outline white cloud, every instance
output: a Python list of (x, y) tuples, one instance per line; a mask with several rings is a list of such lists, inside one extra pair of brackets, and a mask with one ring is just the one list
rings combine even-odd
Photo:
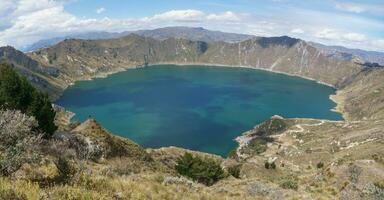
[(96, 10), (95, 12), (98, 14), (102, 14), (101, 13), (105, 12), (106, 9), (103, 7), (101, 7), (97, 9)]
[(304, 32), (305, 31), (300, 28), (294, 28), (296, 29), (292, 29), (290, 32), (294, 34), (303, 34)]
[(315, 37), (322, 39), (331, 40), (335, 40), (340, 39), (340, 35), (335, 30), (326, 28), (327, 29), (324, 29), (316, 33), (315, 32)]
[(358, 4), (348, 3), (336, 3), (336, 5), (335, 5), (337, 9), (350, 12), (359, 13), (365, 12), (367, 9), (363, 6)]
[(207, 18), (209, 20), (226, 21), (224, 20), (231, 21), (240, 21), (241, 17), (238, 15), (230, 11), (225, 11), (227, 12), (216, 14), (211, 14), (207, 15), (206, 19)]
[(349, 32), (344, 32), (332, 29), (326, 28), (314, 34), (316, 35), (315, 36), (321, 39), (330, 40), (334, 40), (352, 42), (362, 42), (367, 40), (367, 38), (364, 34)]
[(367, 40), (367, 38), (364, 34), (356, 33), (347, 33), (343, 35), (343, 38), (350, 41), (356, 41), (361, 42)]
[(383, 16), (384, 14), (384, 4), (380, 3), (375, 4), (363, 3), (359, 3), (343, 2), (339, 2), (334, 0), (334, 4), (336, 9), (343, 11), (349, 12), (356, 13), (358, 14), (367, 12), (376, 15)]
[(384, 38), (380, 39), (370, 41), (370, 45), (374, 48), (372, 49), (384, 49)]
[[(222, 13), (207, 13), (197, 10), (173, 10), (148, 17), (127, 19), (113, 19), (107, 18), (99, 19), (79, 18), (65, 11), (64, 6), (65, 0), (58, 1), (48, 0), (18, 0), (16, 5), (14, 1), (11, 5), (7, 0), (0, 2), (0, 10), (5, 11), (6, 15), (0, 17), (8, 23), (0, 24), (0, 45), (11, 45), (20, 48), (44, 38), (56, 37), (62, 35), (66, 35), (71, 33), (93, 31), (106, 31), (117, 32), (129, 30), (133, 30), (147, 28), (155, 28), (165, 26), (179, 25), (184, 23), (200, 25), (207, 23), (215, 24), (217, 25), (226, 23), (231, 20), (234, 21), (241, 19), (238, 15), (230, 11)], [(2, 25), (6, 28), (1, 29)], [(99, 13), (102, 11), (99, 8)]]
[(151, 17), (147, 17), (143, 19), (146, 21), (196, 21), (203, 20), (205, 13), (201, 11), (197, 10), (193, 10), (189, 9), (190, 10), (173, 10), (163, 13), (155, 15)]
[(352, 31), (347, 28), (339, 30), (337, 24), (348, 22), (350, 27), (366, 27), (375, 30), (382, 30), (383, 22), (350, 16), (342, 16), (334, 14), (298, 10), (299, 15), (293, 17), (290, 13), (282, 14), (277, 16), (264, 13), (256, 14), (237, 13), (230, 11), (220, 13), (206, 12), (191, 9), (183, 10), (173, 10), (141, 18), (114, 19), (110, 18), (95, 19), (82, 17), (82, 18), (77, 17), (65, 11), (64, 4), (70, 0), (0, 0), (0, 45), (10, 45), (20, 48), (33, 43), (41, 39), (49, 38), (67, 35), (75, 33), (95, 31), (101, 31), (118, 32), (132, 30), (156, 28), (168, 26), (199, 26), (211, 29), (232, 32), (252, 34), (262, 36), (272, 36), (289, 35), (298, 36), (303, 39), (330, 44), (344, 45), (350, 47), (384, 51), (383, 42), (383, 38), (377, 38), (363, 34), (358, 31)]

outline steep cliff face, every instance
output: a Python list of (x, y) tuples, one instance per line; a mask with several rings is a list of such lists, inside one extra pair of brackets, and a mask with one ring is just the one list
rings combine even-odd
[(215, 63), (245, 66), (249, 66), (257, 68), (261, 68), (273, 71), (286, 73), (314, 79), (331, 85), (338, 86), (340, 82), (359, 71), (361, 67), (354, 63), (346, 61), (329, 58), (322, 54), (315, 48), (303, 41), (286, 37), (277, 37), (279, 38), (257, 39), (249, 40), (234, 44), (229, 44), (223, 43), (214, 45), (204, 57), (203, 60), (209, 63)]
[(352, 75), (356, 74), (361, 70), (361, 66), (352, 62), (328, 57), (302, 40), (287, 37), (255, 38), (236, 43), (192, 41), (191, 40), (170, 38), (163, 40), (158, 40), (137, 35), (133, 34), (125, 37), (115, 39), (99, 40), (66, 40), (56, 45), (49, 48), (38, 50), (28, 54), (32, 58), (45, 65), (57, 68), (61, 73), (63, 79), (67, 82), (71, 82), (82, 79), (87, 79), (146, 64), (174, 63), (175, 64), (217, 64), (235, 66), (245, 66), (255, 68), (260, 68), (273, 71), (287, 73), (293, 75), (302, 76), (332, 85), (337, 87), (342, 82)]

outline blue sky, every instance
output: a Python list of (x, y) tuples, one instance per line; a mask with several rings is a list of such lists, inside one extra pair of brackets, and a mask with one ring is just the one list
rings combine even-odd
[(368, 0), (364, 1), (348, 0), (251, 0), (195, 0), (191, 1), (177, 0), (142, 0), (138, 1), (124, 0), (0, 0), (0, 45), (12, 45), (20, 48), (42, 39), (89, 31), (103, 31), (118, 32), (130, 30), (147, 29), (169, 26), (180, 26), (203, 27), (209, 29), (231, 32), (252, 34), (262, 36), (273, 36), (286, 35), (330, 45), (341, 45), (353, 48), (359, 48), (369, 50), (384, 51), (384, 0)]

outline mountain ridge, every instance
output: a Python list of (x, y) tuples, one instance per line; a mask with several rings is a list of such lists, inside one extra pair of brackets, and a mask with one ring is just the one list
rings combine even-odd
[(145, 37), (135, 34), (113, 39), (91, 40), (67, 39), (51, 47), (28, 53), (28, 56), (47, 66), (57, 67), (65, 81), (72, 83), (77, 80), (87, 79), (148, 64), (159, 64), (163, 63), (180, 64), (208, 64), (235, 66), (242, 66), (280, 72), (312, 79), (337, 87), (343, 81), (363, 68), (362, 66), (356, 63), (327, 57), (315, 48), (309, 45), (304, 41), (285, 36), (266, 38), (254, 38), (235, 43), (195, 41), (177, 38), (170, 38), (163, 40), (159, 40), (149, 37)]
[[(201, 41), (210, 42), (215, 41), (238, 42), (253, 38), (258, 38), (259, 36), (245, 34), (229, 33), (218, 31), (213, 31), (205, 29), (201, 27), (193, 27), (175, 26), (173, 27), (167, 27), (148, 30), (127, 31), (121, 32), (107, 32), (103, 31), (99, 32), (94, 32), (82, 33), (48, 39), (41, 40), (23, 49), (24, 52), (34, 51), (35, 50), (52, 46), (66, 39), (109, 39), (121, 37), (134, 33), (146, 37), (150, 37), (161, 40), (173, 37), (187, 39), (195, 41)], [(331, 56), (349, 60), (354, 58), (358, 58), (363, 62), (377, 63), (383, 66), (384, 62), (384, 52), (369, 51), (358, 49), (353, 49), (340, 46), (329, 46), (318, 43), (308, 41), (309, 44), (323, 51)]]

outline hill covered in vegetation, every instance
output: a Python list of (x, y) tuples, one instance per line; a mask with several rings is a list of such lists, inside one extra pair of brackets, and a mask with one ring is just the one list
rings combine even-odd
[[(0, 199), (384, 199), (384, 81), (384, 69), (380, 67), (365, 67), (361, 64), (326, 56), (322, 52), (300, 40), (285, 37), (269, 38), (257, 38), (235, 43), (193, 41), (180, 38), (172, 38), (161, 40), (134, 35), (121, 38), (105, 40), (66, 40), (54, 46), (25, 55), (12, 48), (2, 48), (2, 58), (15, 66), (0, 65), (0, 100), (2, 107), (0, 114), (0, 165), (1, 169)], [(112, 73), (147, 63), (152, 64), (163, 62), (181, 64), (189, 63), (218, 64), (259, 68), (311, 78), (338, 87), (337, 94), (331, 97), (338, 104), (335, 109), (343, 114), (344, 121), (293, 118), (288, 120), (276, 115), (235, 139), (240, 144), (225, 158), (215, 155), (173, 147), (165, 147), (158, 149), (144, 149), (129, 139), (116, 136), (105, 129), (93, 118), (81, 123), (68, 120), (71, 115), (64, 108), (52, 107), (48, 97), (30, 84), (48, 92), (53, 99), (74, 81), (87, 79)], [(21, 78), (16, 72), (28, 79)]]

